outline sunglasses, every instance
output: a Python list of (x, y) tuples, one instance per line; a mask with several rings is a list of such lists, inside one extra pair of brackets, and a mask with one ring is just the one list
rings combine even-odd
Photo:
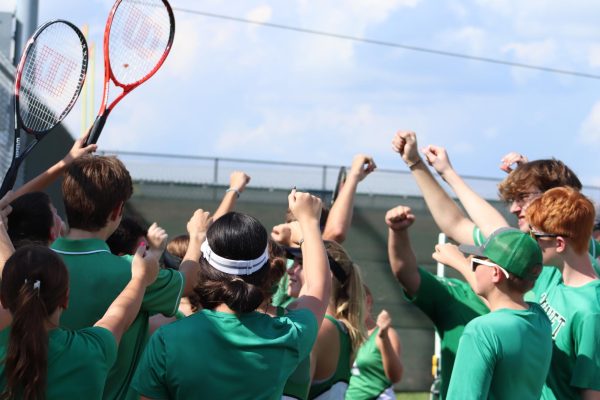
[(555, 238), (560, 236), (561, 237), (568, 238), (568, 235), (559, 234), (547, 233), (536, 231), (532, 229), (531, 228), (529, 232), (531, 239), (532, 237), (535, 241), (536, 240), (540, 238)]
[(477, 266), (482, 265), (489, 267), (498, 267), (503, 273), (508, 280), (509, 278), (509, 273), (505, 269), (494, 263), (484, 260), (473, 257), (470, 262), (471, 262), (471, 267), (474, 273), (475, 269), (476, 270)]

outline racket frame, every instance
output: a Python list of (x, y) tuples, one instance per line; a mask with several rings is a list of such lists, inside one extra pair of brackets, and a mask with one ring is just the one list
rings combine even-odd
[(339, 194), (339, 192), (344, 184), (346, 179), (347, 173), (346, 167), (342, 166), (339, 170), (338, 175), (336, 182), (336, 184), (332, 193), (331, 201), (331, 205), (333, 205)]

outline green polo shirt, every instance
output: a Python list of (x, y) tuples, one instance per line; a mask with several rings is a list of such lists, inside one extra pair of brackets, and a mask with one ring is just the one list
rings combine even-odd
[[(108, 246), (103, 240), (95, 239), (73, 240), (59, 237), (50, 247), (62, 257), (68, 268), (70, 281), (70, 292), (69, 307), (61, 316), (61, 326), (70, 329), (79, 329), (92, 326), (102, 317), (110, 305), (131, 279), (131, 260), (111, 254)], [(116, 361), (108, 376), (103, 399), (136, 399), (137, 395), (128, 389), (130, 382), (148, 337), (148, 319), (150, 315), (161, 313), (171, 317), (177, 310), (184, 285), (184, 278), (178, 271), (166, 269), (161, 270), (155, 282), (146, 289), (140, 312), (121, 340)]]
[[(104, 328), (98, 327), (91, 327), (75, 331), (69, 331), (59, 328), (51, 330), (48, 334), (48, 356), (46, 400), (77, 400), (81, 399), (96, 400), (101, 400), (109, 368), (114, 364), (117, 354), (117, 344), (111, 332)], [(10, 327), (0, 332), (0, 360), (5, 358), (9, 341)], [(0, 391), (4, 391), (6, 383), (5, 365), (2, 361), (0, 365)]]

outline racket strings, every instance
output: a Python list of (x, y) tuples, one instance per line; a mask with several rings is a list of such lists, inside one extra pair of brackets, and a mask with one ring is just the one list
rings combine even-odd
[(172, 30), (169, 12), (162, 0), (122, 0), (114, 14), (110, 29), (109, 40), (109, 62), (115, 80), (124, 85), (129, 85), (140, 81), (154, 73), (162, 61), (166, 51), (169, 47), (172, 40)]
[(20, 84), (19, 95), (19, 113), (24, 127), (35, 132), (41, 132), (48, 131), (66, 116), (74, 104), (85, 78), (87, 67), (87, 50), (77, 34), (68, 24), (58, 22), (50, 25), (37, 37), (28, 51), (23, 67)]

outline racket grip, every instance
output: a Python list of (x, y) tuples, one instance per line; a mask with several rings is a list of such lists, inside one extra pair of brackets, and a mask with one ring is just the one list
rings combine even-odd
[(92, 144), (96, 144), (102, 131), (106, 121), (107, 117), (107, 116), (103, 114), (104, 115), (99, 115), (95, 120), (93, 125), (90, 131), (88, 138), (86, 142), (86, 146)]
[(7, 172), (0, 188), (0, 198), (4, 197), (8, 191), (9, 191), (13, 188), (16, 181), (18, 169), (18, 164), (13, 164)]

